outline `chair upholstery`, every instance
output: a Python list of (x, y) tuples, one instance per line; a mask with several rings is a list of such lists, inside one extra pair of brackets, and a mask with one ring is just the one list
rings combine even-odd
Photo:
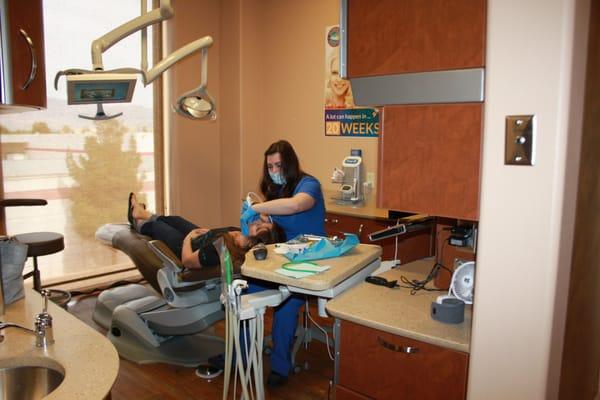
[(27, 257), (37, 257), (52, 254), (64, 250), (64, 236), (61, 234), (53, 232), (35, 232), (33, 233), (28, 233), (13, 235), (16, 240), (28, 246)]
[(174, 290), (183, 292), (195, 290), (203, 287), (206, 280), (214, 278), (219, 278), (221, 274), (219, 267), (210, 267), (198, 269), (186, 269), (176, 255), (167, 247), (165, 243), (158, 240), (153, 240), (130, 229), (126, 229), (118, 232), (113, 236), (112, 243), (114, 247), (122, 251), (129, 256), (144, 278), (157, 292), (162, 293), (157, 278), (157, 273), (164, 265), (163, 261), (154, 252), (151, 248), (150, 242), (169, 258), (171, 262), (175, 264), (179, 270), (177, 277), (181, 282), (198, 282), (198, 285), (189, 285), (179, 288), (174, 288)]

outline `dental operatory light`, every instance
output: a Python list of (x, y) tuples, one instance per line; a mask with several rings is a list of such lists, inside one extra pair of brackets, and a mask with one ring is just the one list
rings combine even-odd
[[(201, 49), (201, 82), (200, 86), (180, 96), (172, 107), (177, 113), (191, 119), (216, 119), (216, 108), (214, 100), (206, 91), (208, 76), (208, 49), (213, 43), (212, 37), (206, 36), (189, 43), (173, 52), (160, 61), (151, 69), (147, 69), (147, 34), (146, 30), (148, 26), (171, 18), (174, 14), (169, 0), (160, 0), (160, 7), (146, 12), (146, 0), (141, 0), (142, 10), (141, 15), (125, 23), (92, 42), (91, 46), (93, 70), (71, 69), (60, 71), (55, 76), (54, 84), (56, 91), (60, 76), (65, 75), (67, 80), (67, 101), (68, 105), (83, 104), (97, 104), (97, 112), (95, 116), (86, 116), (79, 114), (81, 118), (96, 120), (103, 120), (115, 118), (123, 114), (108, 115), (104, 112), (102, 104), (109, 103), (122, 103), (131, 102), (138, 75), (141, 75), (142, 81), (145, 86), (151, 83), (159, 76), (173, 65)], [(107, 50), (122, 39), (137, 31), (141, 31), (142, 39), (141, 69), (129, 68), (123, 68), (112, 70), (104, 70), (102, 59), (103, 52)]]

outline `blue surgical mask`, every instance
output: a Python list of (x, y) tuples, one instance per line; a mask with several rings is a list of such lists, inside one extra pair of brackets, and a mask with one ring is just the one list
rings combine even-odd
[(280, 185), (285, 185), (286, 181), (281, 172), (275, 173), (273, 173), (269, 171), (269, 173), (270, 177), (275, 184)]

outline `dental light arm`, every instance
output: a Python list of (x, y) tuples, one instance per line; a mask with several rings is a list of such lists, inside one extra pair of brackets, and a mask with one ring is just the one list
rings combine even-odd
[[(161, 22), (172, 17), (174, 13), (173, 9), (170, 4), (170, 0), (161, 0), (159, 8), (153, 10), (125, 23), (92, 42), (91, 50), (93, 70), (103, 70), (102, 54), (115, 44), (129, 35), (156, 23)], [(145, 0), (142, 0), (142, 4), (145, 4)]]
[[(114, 103), (131, 101), (137, 78), (137, 73), (141, 75), (144, 86), (149, 84), (179, 61), (189, 56), (197, 51), (201, 50), (201, 82), (200, 86), (180, 96), (172, 108), (179, 114), (191, 119), (216, 119), (216, 109), (214, 100), (206, 91), (208, 76), (207, 67), (208, 49), (213, 43), (213, 39), (208, 35), (183, 46), (161, 60), (152, 68), (147, 70), (147, 57), (146, 28), (151, 25), (165, 20), (172, 17), (174, 13), (169, 0), (161, 0), (159, 8), (145, 13), (146, 0), (141, 0), (143, 15), (125, 23), (92, 42), (91, 50), (92, 56), (93, 71), (78, 69), (70, 69), (58, 72), (55, 78), (55, 90), (61, 75), (67, 75), (68, 104), (97, 104), (97, 112), (95, 117), (79, 116), (88, 119), (101, 120), (114, 118), (123, 114), (106, 115), (102, 107), (102, 103)], [(102, 59), (103, 52), (107, 50), (122, 39), (140, 30), (142, 31), (142, 50), (141, 69), (127, 68), (105, 71)]]

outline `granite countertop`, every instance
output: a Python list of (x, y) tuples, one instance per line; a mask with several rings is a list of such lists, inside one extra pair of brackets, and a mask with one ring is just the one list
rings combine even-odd
[[(119, 368), (119, 359), (116, 349), (104, 336), (56, 305), (50, 302), (47, 309), (53, 320), (53, 331), (55, 342), (44, 350), (35, 346), (35, 335), (15, 328), (4, 329), (5, 340), (0, 345), (0, 368), (26, 365), (43, 366), (65, 372), (65, 378), (58, 388), (45, 397), (46, 400), (59, 399), (63, 400), (102, 399), (108, 395), (116, 379)], [(31, 289), (26, 288), (26, 297), (6, 307), (4, 316), (0, 316), (1, 321), (15, 323), (33, 329), (35, 315), (42, 311), (42, 300), (40, 295)]]
[[(466, 305), (464, 322), (460, 324), (448, 324), (433, 320), (430, 316), (431, 303), (441, 294), (447, 293), (436, 291), (419, 291), (414, 295), (410, 295), (410, 289), (402, 288), (396, 288), (392, 289), (363, 282), (333, 299), (327, 303), (326, 308), (328, 313), (338, 318), (383, 331), (451, 349), (469, 353), (470, 347), (470, 341), (472, 306)], [(400, 284), (400, 276), (403, 275), (409, 279), (423, 279), (430, 270), (434, 263), (434, 259), (425, 259), (403, 265), (398, 268), (384, 272), (381, 276), (389, 280), (397, 280)]]
[(375, 203), (376, 195), (372, 192), (367, 195), (363, 204), (357, 205), (342, 205), (336, 204), (336, 200), (333, 199), (338, 195), (338, 192), (334, 190), (324, 190), (323, 192), (325, 203), (325, 207), (327, 212), (343, 215), (360, 217), (374, 219), (381, 219), (388, 220), (388, 210), (386, 209), (377, 208)]
[[(334, 190), (323, 190), (326, 212), (347, 216), (354, 217), (388, 221), (390, 220), (389, 214), (391, 210), (379, 208), (376, 205), (376, 197), (375, 193), (369, 193), (366, 197), (364, 203), (357, 205), (351, 205), (337, 204), (335, 198), (338, 193)], [(400, 222), (407, 223), (427, 217), (427, 214), (412, 214), (408, 213), (403, 217), (401, 218)]]

